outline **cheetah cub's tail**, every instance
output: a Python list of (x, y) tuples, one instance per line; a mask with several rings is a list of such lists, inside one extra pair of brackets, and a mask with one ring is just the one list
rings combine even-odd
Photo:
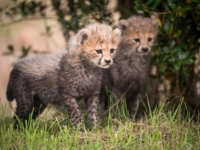
[(8, 101), (13, 101), (14, 98), (12, 88), (11, 89), (10, 80), (8, 83), (6, 94)]

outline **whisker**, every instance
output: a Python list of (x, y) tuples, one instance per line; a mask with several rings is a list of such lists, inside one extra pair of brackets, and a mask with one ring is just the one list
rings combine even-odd
[(112, 65), (118, 66), (118, 64), (114, 62), (113, 63)]

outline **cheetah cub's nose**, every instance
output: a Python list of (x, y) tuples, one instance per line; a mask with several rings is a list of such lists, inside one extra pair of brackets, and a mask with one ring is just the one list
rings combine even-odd
[(111, 61), (110, 59), (105, 59), (105, 61), (108, 65)]
[(148, 48), (142, 48), (143, 52), (147, 52), (148, 50)]

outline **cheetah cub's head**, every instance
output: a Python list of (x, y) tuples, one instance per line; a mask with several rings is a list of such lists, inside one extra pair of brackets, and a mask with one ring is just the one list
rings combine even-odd
[(133, 16), (135, 17), (132, 17), (127, 20), (121, 20), (119, 23), (118, 27), (120, 28), (122, 32), (122, 36), (121, 47), (126, 50), (127, 55), (135, 54), (142, 55), (148, 55), (148, 54), (151, 50), (151, 49), (154, 44), (155, 40), (158, 30), (158, 24), (156, 20), (150, 18), (138, 16)]
[(85, 61), (91, 65), (96, 66), (102, 68), (109, 68), (113, 63), (113, 59), (115, 55), (120, 39), (121, 33), (121, 31), (117, 28), (113, 30), (110, 26), (103, 24), (92, 24), (90, 25), (89, 25), (85, 28), (79, 31), (77, 35), (77, 42), (79, 53), (80, 51), (80, 56), (83, 61)]

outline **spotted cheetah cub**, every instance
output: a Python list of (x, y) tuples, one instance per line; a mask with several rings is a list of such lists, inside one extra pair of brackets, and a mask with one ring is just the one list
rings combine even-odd
[(80, 130), (83, 130), (84, 126), (84, 121), (77, 102), (80, 98), (84, 98), (87, 106), (88, 117), (93, 125), (98, 122), (99, 118), (98, 112), (99, 94), (103, 72), (103, 68), (109, 68), (113, 63), (113, 61), (120, 38), (121, 31), (117, 28), (113, 30), (110, 26), (102, 24), (93, 24), (87, 26), (79, 31), (69, 42), (69, 46), (68, 51), (54, 54), (43, 54), (30, 58), (23, 59), (16, 63), (11, 73), (7, 89), (7, 97), (9, 101), (16, 99), (17, 105), (14, 120), (15, 118), (15, 128), (18, 124), (18, 117), (23, 123), (30, 117), (31, 111), (33, 120), (45, 109), (48, 104), (52, 104), (60, 106), (64, 106), (72, 122), (75, 127), (80, 126)]
[(125, 20), (121, 20), (118, 25), (122, 32), (121, 41), (118, 48), (116, 56), (114, 59), (115, 65), (111, 66), (109, 69), (104, 71), (104, 72), (100, 97), (100, 101), (104, 103), (106, 110), (109, 104), (109, 98), (110, 96), (112, 103), (114, 100), (115, 106), (117, 102), (119, 105), (117, 106), (122, 106), (122, 102), (125, 98), (127, 104), (127, 108), (131, 116), (137, 115), (136, 117), (140, 114), (137, 111), (137, 106), (142, 99), (144, 98), (144, 94), (145, 86), (147, 82), (149, 76), (152, 57), (152, 53), (151, 49), (154, 44), (155, 39), (158, 31), (158, 26), (156, 21), (151, 19), (152, 18), (147, 18), (139, 16), (135, 16)]

